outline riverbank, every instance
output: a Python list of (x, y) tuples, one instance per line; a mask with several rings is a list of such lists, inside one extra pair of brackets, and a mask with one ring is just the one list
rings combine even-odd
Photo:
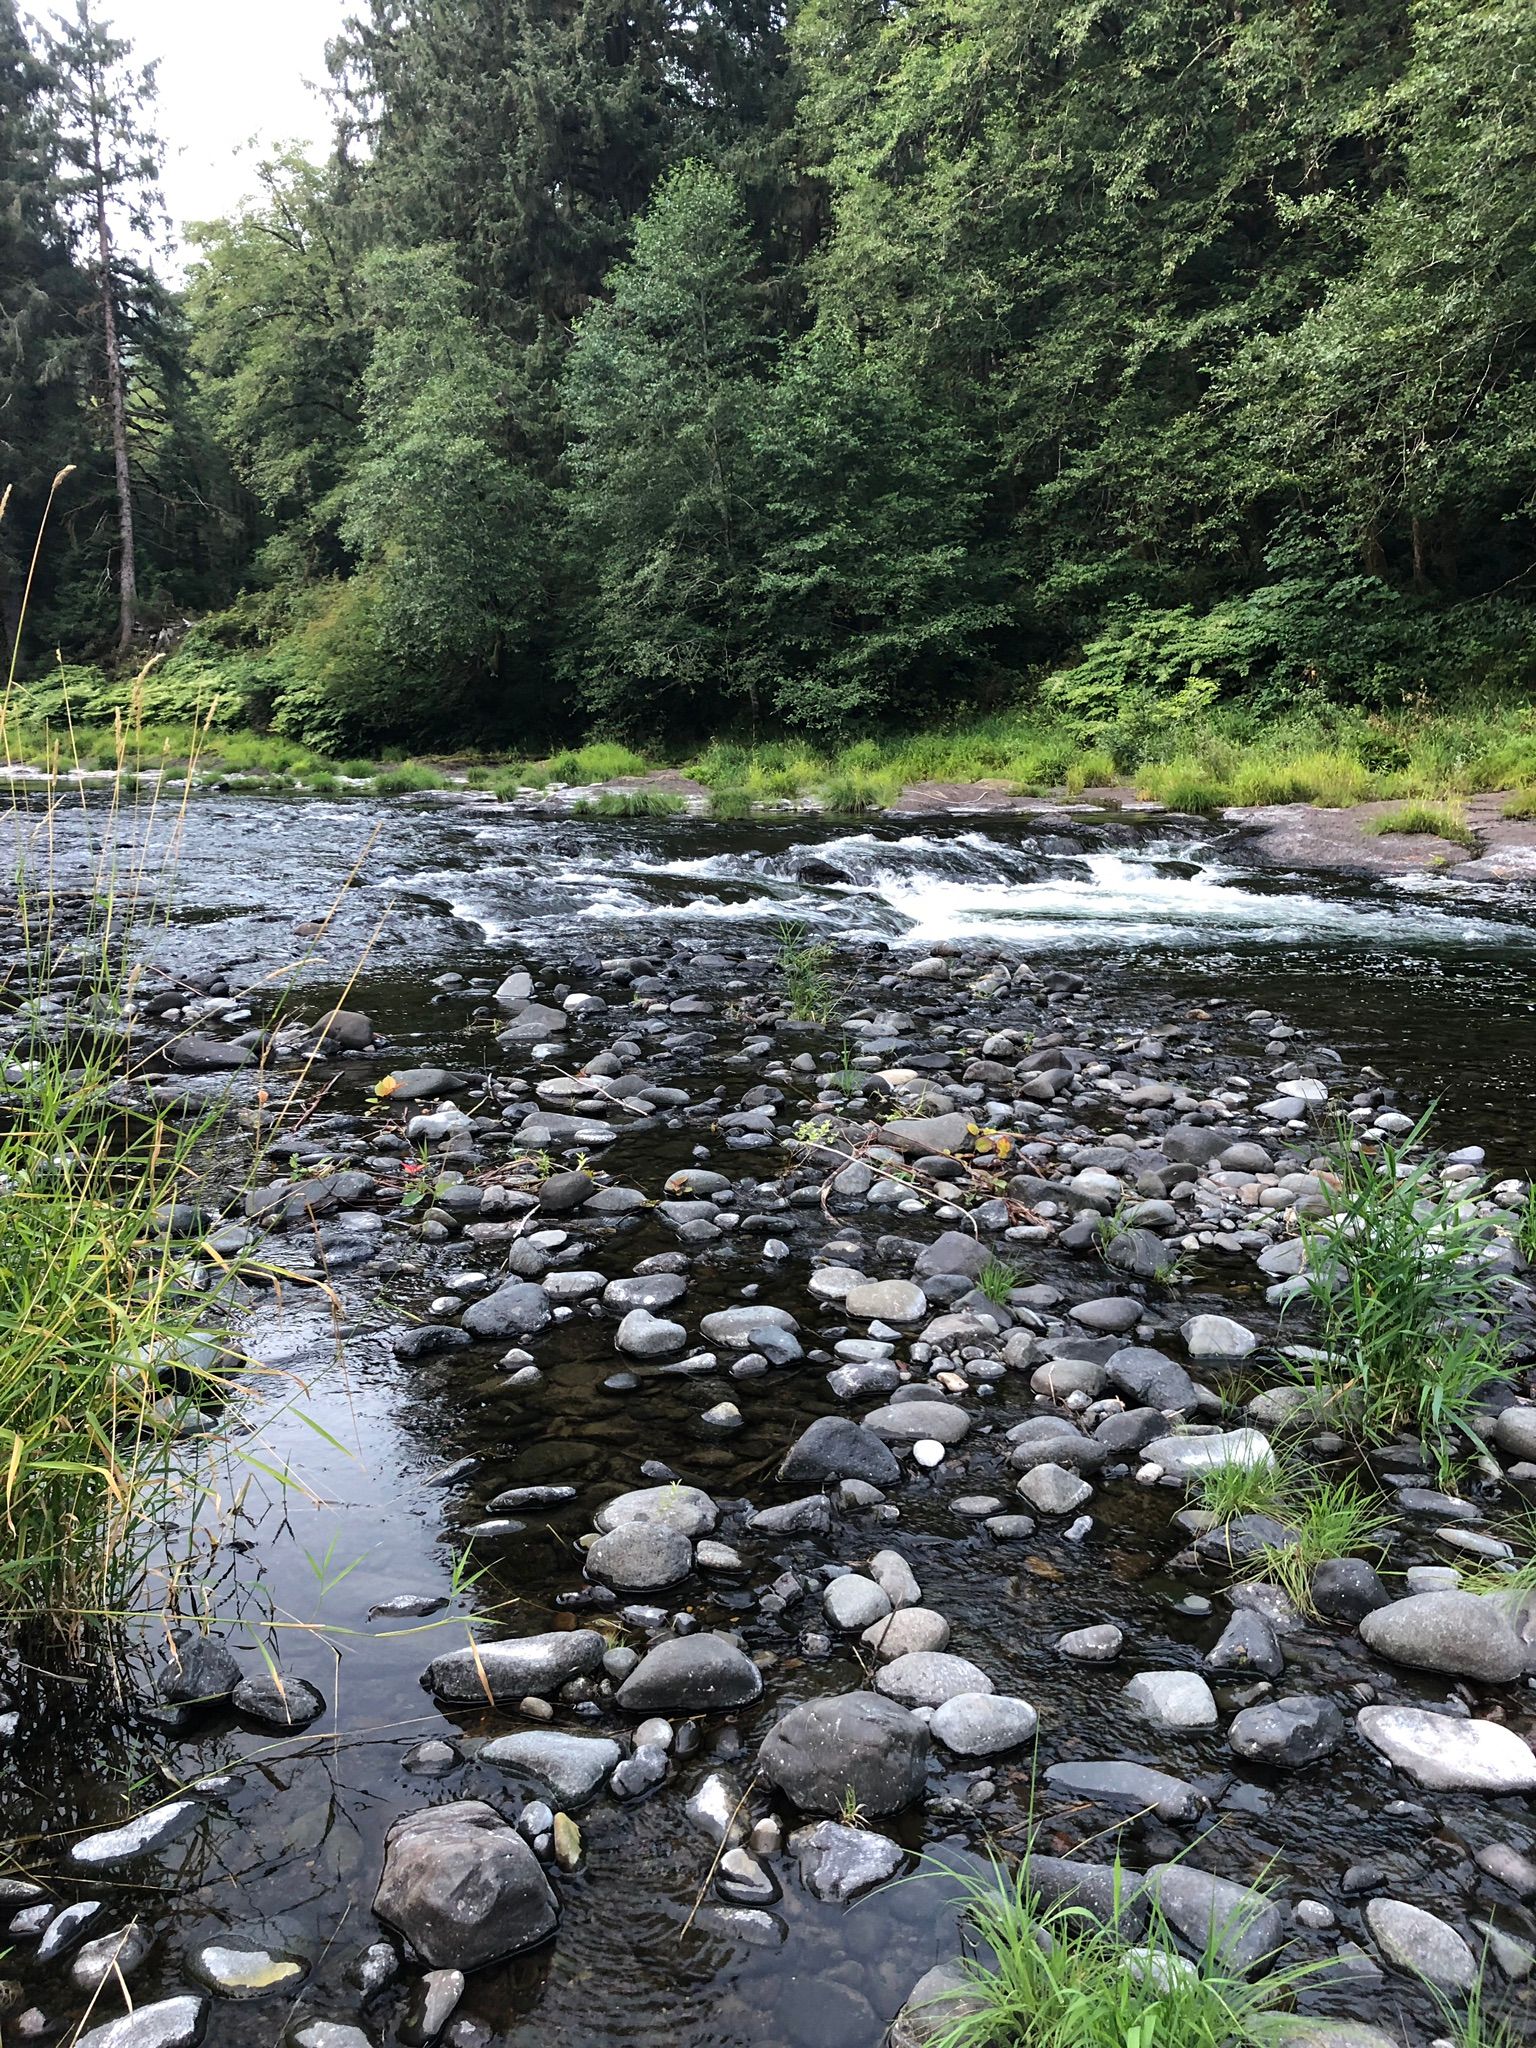
[[(701, 819), (560, 818), (456, 799), (384, 806), (199, 796), (182, 826), (176, 902), (132, 991), (141, 1086), (172, 1114), (220, 1119), (216, 1167), (170, 1228), (178, 1269), (222, 1272), (201, 1319), (229, 1386), (187, 1442), (201, 1532), (114, 1690), (8, 1672), (13, 2003), (39, 2038), (118, 2019), (126, 2001), (100, 1960), (119, 1952), (136, 2010), (122, 2038), (322, 2048), (425, 2039), (632, 2048), (662, 2016), (682, 2048), (878, 2048), (927, 1972), (961, 1952), (960, 1885), (1045, 1828), (1039, 1878), (1101, 1886), (1118, 1847), (1139, 1938), (1155, 1895), (1186, 1959), (1218, 1904), (1236, 1969), (1273, 1945), (1321, 1968), (1282, 2039), (1314, 2048), (1330, 2015), (1412, 2048), (1445, 2027), (1421, 1968), (1452, 1997), (1483, 1956), (1488, 2000), (1524, 2012), (1535, 1729), (1524, 1672), (1532, 1347), (1524, 1178), (1463, 1107), (1412, 1188), (1427, 1231), (1474, 1229), (1501, 1345), (1470, 1360), (1449, 1441), (1418, 1407), (1434, 1333), (1416, 1325), (1410, 1370), (1370, 1425), (1333, 1366), (1352, 1341), (1308, 1290), (1309, 1237), (1351, 1199), (1338, 1123), (1385, 1188), (1421, 1102), (1356, 1054), (1306, 978), (1290, 1006), (1247, 996), (1227, 925), (1171, 991), (1138, 952), (1120, 967), (1002, 938), (870, 937), (874, 860), (916, 861), (945, 888), (1076, 890), (1109, 934), (1142, 820), (1055, 812), (871, 837), (781, 821), (748, 868), (749, 829)], [(1294, 879), (1274, 896), (1232, 891), (1234, 917), (1386, 919), (1385, 900), (1301, 898)], [(1188, 898), (1196, 828), (1151, 824), (1144, 880)], [(494, 1910), (480, 1918), (434, 1891), (436, 1857), (451, 1874), (484, 1860)], [(80, 992), (61, 962), (51, 992), (61, 1033)], [(354, 868), (353, 895), (319, 932), (304, 928)], [(1402, 1012), (1409, 940), (1385, 927)], [(1513, 1565), (1514, 1620), (1482, 1596)], [(279, 1144), (252, 1141), (293, 1100)]]

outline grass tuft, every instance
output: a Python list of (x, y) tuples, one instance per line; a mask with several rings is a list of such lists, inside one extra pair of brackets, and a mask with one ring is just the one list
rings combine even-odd
[(1395, 810), (1362, 821), (1362, 829), (1373, 836), (1419, 834), (1434, 836), (1469, 849), (1475, 849), (1478, 843), (1460, 807), (1423, 801), (1409, 801)]

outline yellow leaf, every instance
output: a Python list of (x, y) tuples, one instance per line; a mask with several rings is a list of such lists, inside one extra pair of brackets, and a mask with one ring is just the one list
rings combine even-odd
[(398, 1080), (393, 1076), (386, 1076), (375, 1085), (374, 1093), (377, 1098), (386, 1100), (397, 1091), (399, 1084)]

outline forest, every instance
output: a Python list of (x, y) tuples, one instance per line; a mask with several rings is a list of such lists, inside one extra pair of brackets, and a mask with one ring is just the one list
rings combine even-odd
[(328, 52), (334, 142), (322, 161), (279, 153), (243, 212), (195, 225), (180, 268), (164, 251), (154, 82), (92, 0), (40, 24), (0, 0), (0, 614), (16, 686), (31, 717), (103, 718), (127, 696), (164, 721), (203, 714), (326, 749), (472, 745), (533, 750), (595, 734), (657, 747), (780, 735), (824, 745), (1034, 705), (1092, 735), (1175, 729), (1223, 704), (1259, 723), (1316, 707), (1528, 701), (1536, 651), (1536, 8), (1521, 0), (641, 0), (364, 0)]

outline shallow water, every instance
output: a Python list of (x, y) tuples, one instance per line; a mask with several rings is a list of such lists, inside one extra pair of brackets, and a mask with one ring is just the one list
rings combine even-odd
[[(476, 804), (207, 799), (122, 851), (152, 876), (177, 863), (173, 908), (148, 949), (162, 963), (229, 968), (232, 982), (301, 978), (329, 999), (363, 958), (350, 998), (390, 1035), (389, 1056), (344, 1064), (331, 1106), (351, 1109), (387, 1065), (498, 1059), (488, 1031), (436, 977), (569, 960), (640, 953), (661, 933), (709, 945), (764, 944), (784, 920), (913, 949), (944, 938), (983, 942), (1086, 975), (1097, 1011), (1139, 1026), (1173, 998), (1224, 998), (1237, 1041), (1244, 1010), (1267, 1008), (1441, 1109), (1443, 1133), (1525, 1166), (1536, 1141), (1536, 904), (1511, 890), (1431, 888), (1273, 872), (1232, 832), (1102, 818), (859, 827), (802, 818), (745, 825), (531, 818)], [(186, 1590), (321, 1686), (330, 1710), (303, 1738), (268, 1741), (221, 1715), (176, 1734), (91, 1706), (69, 1716), (52, 1686), (28, 1700), (0, 1799), (21, 1867), (47, 1860), (25, 1838), (118, 1819), (177, 1781), (230, 1766), (239, 1782), (197, 1831), (97, 1895), (155, 1927), (158, 1946), (135, 1994), (181, 1988), (187, 1952), (224, 1928), (305, 1955), (312, 1969), (297, 2010), (354, 2019), (344, 1967), (376, 1930), (369, 1910), (385, 1828), (403, 1810), (442, 1798), (542, 1793), (474, 1761), (442, 1781), (411, 1776), (400, 1759), (421, 1735), (508, 1726), (500, 1715), (445, 1716), (419, 1687), (419, 1673), (479, 1609), (521, 1633), (552, 1625), (552, 1599), (582, 1582), (575, 1543), (601, 1502), (658, 1456), (720, 1498), (786, 1499), (772, 1472), (793, 1434), (835, 1404), (815, 1366), (750, 1382), (659, 1378), (620, 1398), (600, 1384), (615, 1365), (609, 1326), (574, 1317), (535, 1342), (543, 1383), (510, 1390), (490, 1348), (400, 1365), (380, 1333), (426, 1302), (452, 1267), (490, 1263), (461, 1245), (348, 1292), (339, 1322), (314, 1294), (293, 1293), (253, 1318), (248, 1348), (287, 1377), (250, 1380), (250, 1455), (204, 1470), (203, 1550)], [(757, 1950), (690, 1917), (706, 1887), (711, 1851), (681, 1810), (705, 1770), (747, 1759), (786, 1701), (860, 1682), (846, 1645), (818, 1663), (785, 1634), (742, 1609), (783, 1563), (868, 1554), (886, 1535), (848, 1528), (840, 1550), (788, 1541), (741, 1582), (687, 1582), (686, 1605), (780, 1657), (761, 1707), (729, 1720), (660, 1793), (629, 1807), (603, 1796), (584, 1815), (585, 1867), (559, 1883), (565, 1924), (551, 1949), (474, 1981), (464, 2007), (515, 2048), (872, 2048), (919, 1973), (955, 1948), (952, 1886), (935, 1874), (841, 1910), (786, 1887), (782, 1946)], [(1274, 1862), (1289, 1894), (1338, 1898), (1343, 1870), (1366, 1855), (1413, 1873), (1407, 1895), (1426, 1905), (1461, 1881), (1469, 1845), (1530, 1824), (1525, 1803), (1436, 1798), (1437, 1832), (1381, 1813), (1394, 1789), (1352, 1760), (1289, 1782), (1232, 1764), (1221, 1736), (1157, 1737), (1123, 1720), (1112, 1697), (1140, 1662), (1196, 1664), (1223, 1623), (1176, 1614), (1168, 1494), (1103, 1488), (1085, 1548), (1049, 1532), (1014, 1550), (953, 1517), (953, 1496), (1009, 1489), (995, 1441), (1023, 1411), (1013, 1393), (997, 1401), (996, 1428), (902, 1491), (897, 1537), (932, 1604), (956, 1622), (953, 1647), (1041, 1708), (1040, 1764), (1076, 1755), (1132, 1755), (1196, 1779), (1220, 1802), (1195, 1854), (1204, 1866), (1250, 1880)], [(998, 1767), (995, 1814), (907, 1816), (901, 1839), (952, 1860), (979, 1853), (991, 1825), (1017, 1847), (1028, 1780), (1027, 1758)], [(503, 1485), (573, 1483), (578, 1500), (470, 1553), (481, 1578), (455, 1590), (464, 1530)], [(621, 1139), (601, 1163), (650, 1189), (711, 1139), (697, 1128)], [(1353, 1641), (1322, 1631), (1295, 1644), (1286, 1689), (1331, 1691), (1369, 1672)], [(748, 1245), (727, 1237), (695, 1262), (688, 1322), (764, 1276)], [(1106, 1618), (1127, 1628), (1128, 1653), (1108, 1674), (1063, 1664), (1050, 1647), (1063, 1629)], [(1433, 2014), (1394, 1983), (1386, 1993), (1339, 1985), (1314, 1994), (1319, 2010), (1405, 2015), (1408, 2040), (1428, 2038)], [(784, 1219), (793, 1254), (767, 1291), (813, 1323), (803, 1280), (827, 1227), (802, 1211)], [(211, 2042), (272, 2042), (290, 2006), (214, 2002)], [(449, 1595), (448, 1617), (429, 1626), (368, 1623), (369, 1606), (402, 1590)], [(615, 1274), (676, 1242), (651, 1221), (580, 1260)], [(1188, 1304), (1250, 1312), (1258, 1296), (1249, 1275), (1204, 1275)], [(77, 2014), (63, 1967), (26, 1985), (49, 2014)], [(725, 1034), (692, 1079), (749, 1086)], [(697, 1414), (728, 1392), (746, 1425), (724, 1439), (699, 1430)], [(1046, 1804), (1036, 1814), (1053, 1846), (1082, 1840), (1084, 1820)], [(404, 1999), (391, 1991), (363, 2019), (376, 2041), (395, 2039)], [(778, 1156), (719, 1152), (708, 1163), (769, 1176)], [(831, 863), (848, 879), (803, 879), (808, 859)], [(474, 1472), (444, 1487), (435, 1476), (468, 1456)], [(1084, 1274), (1046, 1256), (1032, 1277)], [(297, 933), (336, 907), (324, 936)]]

